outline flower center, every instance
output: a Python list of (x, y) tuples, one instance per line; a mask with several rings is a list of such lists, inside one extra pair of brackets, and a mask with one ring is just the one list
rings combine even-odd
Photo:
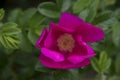
[(72, 50), (74, 47), (75, 42), (72, 36), (73, 35), (71, 35), (67, 33), (64, 34), (57, 39), (57, 44), (58, 42), (57, 46), (58, 45), (60, 51), (67, 51), (72, 52)]

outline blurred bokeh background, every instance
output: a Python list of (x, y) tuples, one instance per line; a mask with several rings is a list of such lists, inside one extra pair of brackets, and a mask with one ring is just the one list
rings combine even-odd
[[(0, 54), (0, 80), (120, 80), (120, 0), (66, 0), (0, 0)], [(88, 66), (84, 68), (66, 70), (62, 70), (50, 69), (43, 66), (39, 61), (40, 50), (39, 49), (35, 47), (35, 43), (40, 35), (43, 28), (45, 25), (48, 29), (49, 23), (51, 21), (58, 23), (60, 15), (63, 11), (69, 12), (81, 18), (85, 21), (100, 27), (104, 30), (105, 34), (105, 38), (101, 41), (97, 43), (91, 44), (90, 45), (94, 48), (95, 52), (97, 55), (95, 58), (91, 59), (91, 65)], [(92, 3), (86, 3), (90, 1)]]

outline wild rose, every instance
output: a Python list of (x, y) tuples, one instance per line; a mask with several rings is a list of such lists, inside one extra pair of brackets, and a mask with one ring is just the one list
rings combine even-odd
[(90, 57), (96, 56), (93, 50), (87, 43), (90, 42), (92, 43), (100, 40), (104, 37), (104, 33), (102, 29), (91, 24), (85, 22), (81, 19), (68, 13), (63, 13), (61, 16), (60, 20), (58, 24), (56, 24), (52, 22), (50, 24), (50, 28), (48, 31), (45, 27), (39, 39), (35, 45), (41, 49), (41, 53), (39, 58), (41, 63), (45, 66), (51, 68), (59, 69), (63, 69), (78, 68), (83, 67), (89, 64), (90, 64)]

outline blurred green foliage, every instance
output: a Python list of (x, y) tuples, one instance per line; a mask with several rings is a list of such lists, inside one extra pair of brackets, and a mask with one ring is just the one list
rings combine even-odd
[[(9, 10), (9, 12), (5, 13), (6, 9), (0, 9), (0, 80), (120, 80), (120, 30), (120, 6), (118, 5), (120, 2), (119, 0), (55, 0), (52, 2), (44, 2), (39, 4), (38, 7), (32, 8), (28, 8), (24, 10), (23, 11), (22, 7)], [(40, 63), (38, 58), (40, 54), (40, 50), (35, 47), (35, 43), (40, 35), (42, 30), (44, 27), (48, 27), (49, 22), (51, 21), (58, 22), (59, 20), (60, 14), (65, 11), (73, 14), (81, 18), (85, 21), (93, 24), (103, 29), (105, 33), (105, 39), (100, 42), (95, 43), (90, 45), (94, 48), (94, 49), (97, 55), (97, 56), (91, 59), (91, 65), (88, 66), (83, 68), (76, 69), (64, 70), (50, 69), (45, 67)], [(22, 0), (23, 2), (26, 0)]]

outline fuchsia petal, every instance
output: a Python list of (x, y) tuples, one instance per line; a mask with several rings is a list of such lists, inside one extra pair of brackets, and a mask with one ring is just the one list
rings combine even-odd
[(71, 29), (76, 30), (77, 34), (79, 31), (79, 33), (83, 38), (86, 42), (95, 42), (100, 40), (103, 39), (104, 35), (104, 33), (102, 29), (98, 27), (92, 25), (88, 23), (86, 23), (81, 19), (75, 16), (65, 12), (65, 13), (62, 14), (60, 20), (59, 25), (63, 25), (61, 26)]
[(104, 38), (104, 33), (102, 29), (98, 27), (95, 27), (94, 25), (86, 23), (81, 32), (80, 33), (82, 34), (80, 34), (85, 42), (95, 42), (100, 40)]
[(46, 48), (48, 48), (52, 46), (55, 41), (54, 40), (52, 37), (52, 30), (50, 28), (50, 31), (49, 31), (47, 36), (45, 40), (44, 39), (44, 44)]
[[(52, 21), (50, 24), (50, 28), (55, 32), (53, 33), (57, 32), (55, 33), (64, 32), (73, 33), (75, 31), (68, 28), (62, 26), (54, 23)], [(58, 34), (57, 33), (57, 35), (58, 35)]]
[(61, 53), (49, 50), (50, 49), (45, 48), (41, 48), (41, 50), (42, 54), (51, 59), (55, 61), (55, 62), (59, 62), (64, 61), (64, 57)]
[(88, 57), (93, 57), (97, 54), (95, 54), (93, 49), (91, 49), (93, 48), (88, 45), (86, 45), (86, 46), (88, 53)]
[(85, 56), (73, 55), (71, 56), (69, 56), (68, 59), (71, 63), (76, 64), (77, 64), (85, 60), (86, 59)]
[[(72, 55), (67, 58), (69, 62), (74, 63), (72, 64), (77, 64), (85, 60), (85, 59), (89, 59), (91, 57), (95, 56), (95, 54), (93, 50), (90, 46), (86, 45), (85, 45), (87, 53), (85, 52), (82, 53), (87, 55), (81, 55), (81, 52), (80, 51), (75, 53)], [(79, 53), (79, 55), (77, 54), (76, 53)]]
[(59, 25), (63, 25), (61, 26), (68, 28), (75, 30), (74, 29), (78, 28), (84, 23), (83, 20), (77, 17), (72, 15), (69, 13), (64, 12), (61, 16), (59, 23)]
[(53, 45), (54, 45), (57, 40), (57, 38), (61, 35), (66, 32), (67, 33), (72, 33), (73, 31), (74, 30), (67, 29), (56, 24), (52, 22), (50, 24), (50, 29), (47, 37), (46, 38), (44, 43), (45, 47), (49, 48)]
[(85, 49), (86, 48), (87, 53), (86, 56), (91, 57), (95, 56), (94, 50), (88, 45), (87, 46), (86, 42), (83, 41), (81, 36), (77, 36), (77, 40), (78, 44), (82, 45)]
[(81, 36), (77, 36), (77, 40), (76, 41), (78, 42), (79, 46), (76, 47), (74, 51), (73, 49), (72, 55), (71, 55), (67, 58), (69, 62), (74, 63), (72, 64), (77, 64), (85, 60), (86, 59), (90, 58), (91, 57), (95, 56), (95, 54), (92, 48), (89, 46), (83, 41)]
[(45, 66), (49, 68), (61, 69), (65, 69), (78, 68), (86, 66), (90, 64), (90, 60), (89, 59), (85, 59), (85, 60), (77, 64), (73, 64), (67, 61), (59, 62), (52, 61), (52, 60), (41, 54), (40, 57), (40, 62)]
[(36, 44), (36, 46), (40, 48), (43, 47), (44, 47), (44, 41), (48, 33), (47, 29), (45, 28), (44, 28), (41, 34), (41, 35), (38, 40)]
[[(59, 24), (50, 23), (50, 29), (48, 32), (45, 28), (43, 31), (37, 43), (36, 44), (37, 47), (41, 48), (41, 52), (42, 52), (40, 56), (40, 62), (45, 66), (49, 68), (61, 69), (65, 69), (78, 68), (83, 67), (89, 64), (90, 64), (90, 62), (89, 58), (95, 56), (95, 54), (93, 50), (87, 43), (88, 42), (95, 42), (100, 40), (104, 37), (104, 33), (102, 29), (91, 24), (87, 23), (84, 22), (84, 21), (77, 17), (65, 12), (65, 13), (62, 14), (60, 19)], [(61, 35), (65, 34), (66, 33), (72, 35), (73, 38), (75, 42), (74, 45), (74, 49), (73, 47), (72, 52), (67, 52), (61, 51), (59, 50), (59, 46), (57, 45), (57, 41)]]

